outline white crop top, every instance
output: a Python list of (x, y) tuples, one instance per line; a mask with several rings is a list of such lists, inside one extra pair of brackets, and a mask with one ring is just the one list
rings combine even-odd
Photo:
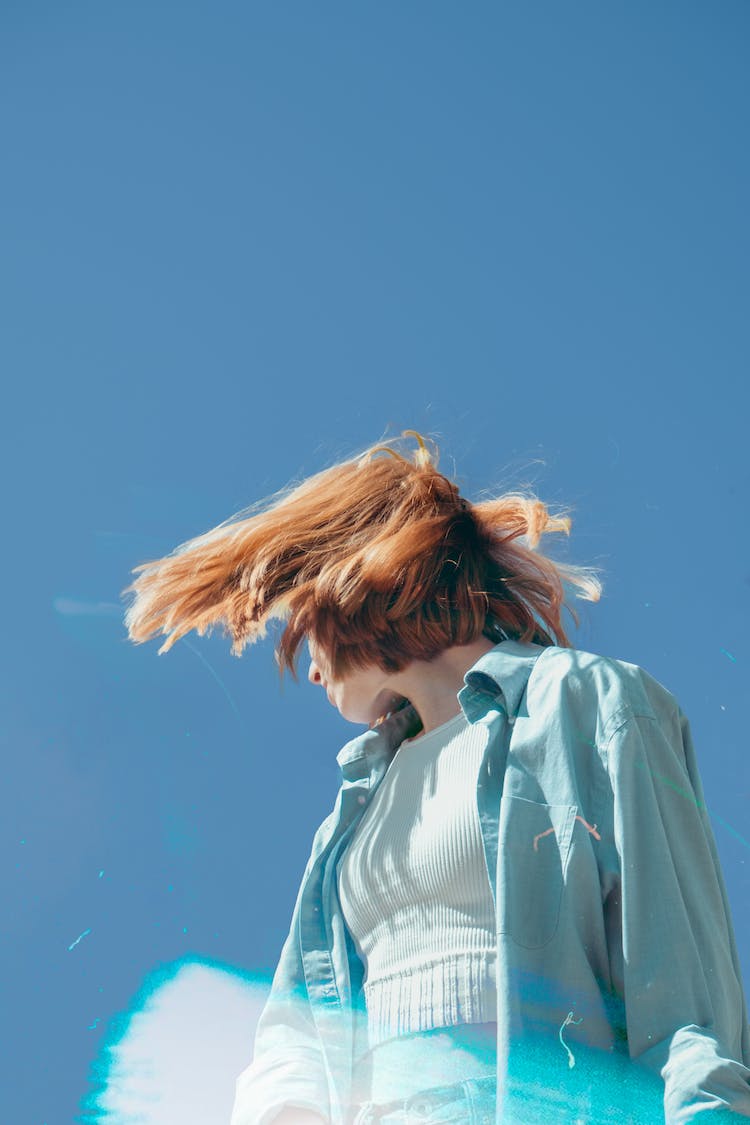
[(461, 1023), (480, 1023), (496, 1021), (496, 927), (494, 906), (486, 866), (476, 802), (477, 773), (487, 744), (488, 730), (482, 723), (470, 725), (462, 713), (424, 735), (402, 742), (342, 857), (338, 871), (338, 890), (344, 918), (365, 966), (364, 997), (367, 1014), (368, 1045), (372, 1047), (393, 1036)]

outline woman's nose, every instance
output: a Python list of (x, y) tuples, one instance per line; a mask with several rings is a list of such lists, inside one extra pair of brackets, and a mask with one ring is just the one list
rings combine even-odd
[(320, 684), (322, 679), (321, 673), (315, 662), (311, 660), (308, 676), (309, 681), (314, 684)]

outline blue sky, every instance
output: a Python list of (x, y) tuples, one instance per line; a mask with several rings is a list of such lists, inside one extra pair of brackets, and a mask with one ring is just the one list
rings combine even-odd
[(226, 637), (190, 637), (159, 658), (156, 642), (135, 648), (124, 637), (120, 596), (136, 563), (157, 557), (256, 500), (381, 438), (413, 427), (439, 440), (443, 466), (468, 495), (528, 483), (549, 503), (573, 507), (573, 530), (558, 557), (601, 566), (606, 594), (596, 607), (583, 603), (577, 646), (640, 664), (675, 693), (690, 718), (734, 916), (745, 977), (750, 981), (750, 773), (744, 717), (750, 565), (747, 522), (749, 90), (750, 11), (745, 3), (415, 3), (6, 3), (0, 16), (0, 202), (5, 491), (2, 847), (5, 918), (2, 1088), (12, 1100), (3, 1117), (20, 1125), (69, 1125), (115, 1019), (130, 1009), (152, 973), (189, 956), (245, 974), (274, 968), (314, 832), (335, 800), (338, 747), (355, 733), (307, 682), (279, 684), (270, 642), (232, 658)]

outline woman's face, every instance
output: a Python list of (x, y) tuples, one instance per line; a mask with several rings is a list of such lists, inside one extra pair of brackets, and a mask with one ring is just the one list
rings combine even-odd
[(370, 725), (396, 705), (402, 698), (390, 685), (391, 675), (376, 666), (352, 670), (339, 679), (334, 677), (321, 650), (317, 647), (312, 639), (307, 638), (311, 661), (308, 677), (311, 683), (323, 686), (329, 701), (347, 721)]

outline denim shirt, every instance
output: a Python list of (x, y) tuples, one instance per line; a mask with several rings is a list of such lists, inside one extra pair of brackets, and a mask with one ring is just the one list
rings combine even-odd
[[(497, 926), (497, 1122), (506, 1125), (573, 1123), (718, 1122), (750, 1116), (750, 1033), (731, 916), (687, 721), (673, 696), (644, 671), (627, 663), (575, 650), (506, 640), (487, 653), (468, 671), (457, 699), (469, 722), (487, 724), (491, 735), (476, 780), (477, 807)], [(348, 742), (336, 756), (343, 777), (333, 810), (316, 833), (269, 996), (257, 1026), (253, 1061), (238, 1078), (231, 1125), (266, 1125), (286, 1104), (312, 1109), (336, 1125), (346, 1125), (349, 1113), (355, 1033), (362, 1018), (363, 967), (343, 918), (337, 892), (336, 865), (403, 738), (418, 732), (421, 721), (411, 705)]]

